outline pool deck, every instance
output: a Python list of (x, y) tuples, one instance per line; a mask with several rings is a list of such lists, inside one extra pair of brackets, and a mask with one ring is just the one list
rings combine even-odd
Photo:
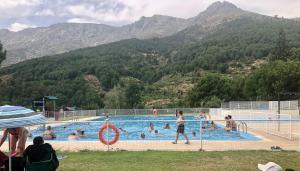
[[(291, 150), (300, 151), (300, 145), (299, 138), (293, 140), (293, 141), (283, 138), (265, 133), (265, 132), (249, 128), (248, 131), (260, 138), (262, 140), (240, 141), (212, 141), (202, 140), (202, 149), (206, 151), (214, 151), (237, 150), (270, 150), (270, 146), (278, 146), (285, 150)], [(120, 150), (138, 151), (155, 150), (183, 151), (197, 151), (201, 149), (201, 140), (192, 140), (189, 145), (184, 144), (184, 141), (180, 141), (176, 144), (172, 144), (172, 141), (166, 140), (161, 141), (141, 140), (131, 140), (129, 141), (118, 141), (116, 144), (109, 146), (109, 150), (113, 151)], [(56, 141), (50, 141), (51, 145), (57, 150), (62, 151), (76, 151), (87, 150), (104, 151), (108, 150), (108, 146), (104, 145), (99, 141), (68, 141), (64, 142)], [(0, 148), (3, 151), (8, 151), (8, 144), (6, 141)], [(91, 118), (81, 119), (81, 121), (84, 121), (96, 119), (95, 117)], [(298, 133), (300, 127), (300, 123), (292, 129), (296, 129)], [(62, 123), (56, 123), (50, 125), (55, 126), (62, 125)], [(33, 142), (27, 142), (27, 146)]]
[[(291, 150), (300, 151), (300, 146), (299, 139), (293, 141), (282, 138), (276, 136), (265, 134), (265, 133), (250, 129), (251, 132), (264, 139), (261, 140), (249, 141), (202, 141), (202, 149), (206, 151), (214, 151), (237, 150), (270, 150), (270, 146), (279, 146), (285, 150)], [(113, 145), (109, 146), (110, 150), (120, 150), (139, 151), (152, 150), (189, 151), (197, 151), (201, 149), (201, 141), (197, 140), (193, 140), (189, 145), (184, 144), (184, 141), (178, 141), (178, 144), (172, 144), (171, 141), (157, 141), (140, 140), (136, 141), (120, 141)], [(92, 150), (96, 150), (106, 151), (108, 148), (107, 146), (98, 141), (75, 141), (61, 142), (58, 141), (54, 142), (50, 142), (53, 147), (57, 150), (62, 151), (71, 151)], [(8, 150), (7, 142), (2, 145), (1, 150), (6, 151)], [(28, 142), (26, 145), (32, 144)]]

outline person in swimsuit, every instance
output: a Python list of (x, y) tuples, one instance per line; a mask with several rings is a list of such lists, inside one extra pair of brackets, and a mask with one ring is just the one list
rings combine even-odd
[(178, 110), (176, 108), (175, 113), (176, 119), (178, 116)]
[(56, 138), (56, 136), (51, 126), (50, 125), (48, 126), (47, 127), (43, 134), (43, 138), (46, 140), (51, 140)]
[(28, 132), (26, 128), (22, 127), (18, 127), (16, 128), (10, 128), (4, 129), (2, 138), (0, 141), (0, 147), (1, 147), (3, 143), (4, 143), (6, 139), (8, 134), (10, 134), (10, 143), (11, 149), (10, 149), (13, 156), (22, 156), (24, 151), (27, 138), (27, 136)]
[(189, 140), (187, 136), (184, 132), (184, 125), (186, 121), (184, 120), (183, 113), (182, 111), (179, 111), (179, 117), (176, 122), (178, 124), (176, 138), (174, 142), (171, 143), (176, 144), (177, 144), (178, 138), (180, 133), (181, 134), (182, 134), (186, 140), (185, 144), (190, 144)]
[(225, 117), (225, 123), (226, 121), (224, 130), (229, 132), (231, 129), (230, 122), (228, 116)]
[(170, 124), (168, 123), (166, 123), (163, 129), (170, 129)]
[(77, 140), (79, 137), (75, 134), (77, 133), (72, 133), (68, 136), (68, 140)]
[(156, 118), (158, 115), (158, 110), (157, 109), (153, 107), (153, 114)]
[(149, 124), (149, 129), (148, 130), (150, 133), (155, 131), (154, 126), (154, 125), (151, 121)]
[(231, 115), (228, 115), (228, 117), (230, 124), (231, 131), (237, 131), (237, 126), (235, 121), (233, 120)]

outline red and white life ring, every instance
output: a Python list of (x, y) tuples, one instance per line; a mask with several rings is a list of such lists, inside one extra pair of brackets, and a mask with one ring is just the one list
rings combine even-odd
[[(111, 145), (116, 143), (119, 139), (119, 132), (118, 128), (113, 125), (109, 124), (104, 124), (103, 126), (99, 128), (98, 135), (99, 139), (103, 144), (107, 145)], [(103, 136), (103, 131), (107, 129), (109, 129), (109, 128), (113, 130), (115, 134), (114, 138), (110, 141), (105, 140)]]

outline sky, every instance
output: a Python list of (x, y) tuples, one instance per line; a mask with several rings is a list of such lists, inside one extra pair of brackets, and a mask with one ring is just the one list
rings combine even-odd
[[(197, 15), (217, 0), (0, 0), (0, 29), (5, 28), (14, 31), (19, 31), (28, 28), (40, 27), (47, 26), (58, 23), (92, 23), (105, 24), (119, 26), (131, 23), (143, 16), (149, 17), (158, 14), (172, 16), (182, 18), (189, 18)], [(300, 17), (300, 0), (226, 0), (245, 10), (271, 16), (277, 15), (281, 17), (290, 18)]]

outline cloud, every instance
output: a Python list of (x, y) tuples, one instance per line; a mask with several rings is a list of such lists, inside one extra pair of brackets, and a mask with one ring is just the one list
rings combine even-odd
[[(85, 22), (101, 23), (115, 25), (121, 25), (133, 22), (144, 16), (148, 17), (156, 14), (167, 15), (182, 18), (187, 18), (195, 16), (208, 7), (209, 5), (218, 0), (137, 0), (50, 0), (2, 0), (0, 4), (0, 26), (8, 28), (14, 23), (25, 23), (31, 25), (44, 26), (48, 26), (49, 23), (53, 24), (56, 22)], [(294, 17), (300, 17), (300, 0), (252, 0), (250, 4), (248, 0), (226, 0), (235, 4), (239, 7), (246, 10), (272, 16), (277, 15), (291, 18)], [(36, 22), (31, 18), (35, 16), (39, 17), (39, 21), (45, 21), (43, 22)], [(46, 21), (51, 16), (51, 22)]]
[(94, 20), (90, 20), (79, 18), (70, 18), (72, 19), (68, 19), (67, 22), (70, 23), (96, 23), (98, 22)]
[(129, 9), (123, 4), (113, 0), (109, 0), (111, 1), (103, 1), (103, 2), (96, 5), (94, 5), (86, 3), (79, 4), (67, 6), (66, 9), (72, 16), (83, 18), (85, 20), (103, 22), (117, 22), (126, 20), (130, 20), (129, 16), (127, 15)]
[(300, 17), (300, 9), (299, 11), (300, 5), (300, 1), (298, 0), (252, 0), (250, 4), (249, 1), (243, 0), (228, 0), (233, 3), (234, 3), (243, 9), (262, 14), (272, 16), (277, 15), (282, 16), (287, 18), (291, 18)]
[(44, 9), (46, 10), (37, 11), (34, 15), (39, 16), (54, 16), (55, 14), (52, 10), (48, 9)]
[(1, 8), (14, 8), (18, 6), (33, 6), (38, 4), (41, 3), (41, 0), (1, 0), (0, 7)]
[(33, 25), (29, 25), (20, 23), (13, 23), (8, 29), (11, 31), (16, 32), (29, 28), (33, 28), (37, 26)]

